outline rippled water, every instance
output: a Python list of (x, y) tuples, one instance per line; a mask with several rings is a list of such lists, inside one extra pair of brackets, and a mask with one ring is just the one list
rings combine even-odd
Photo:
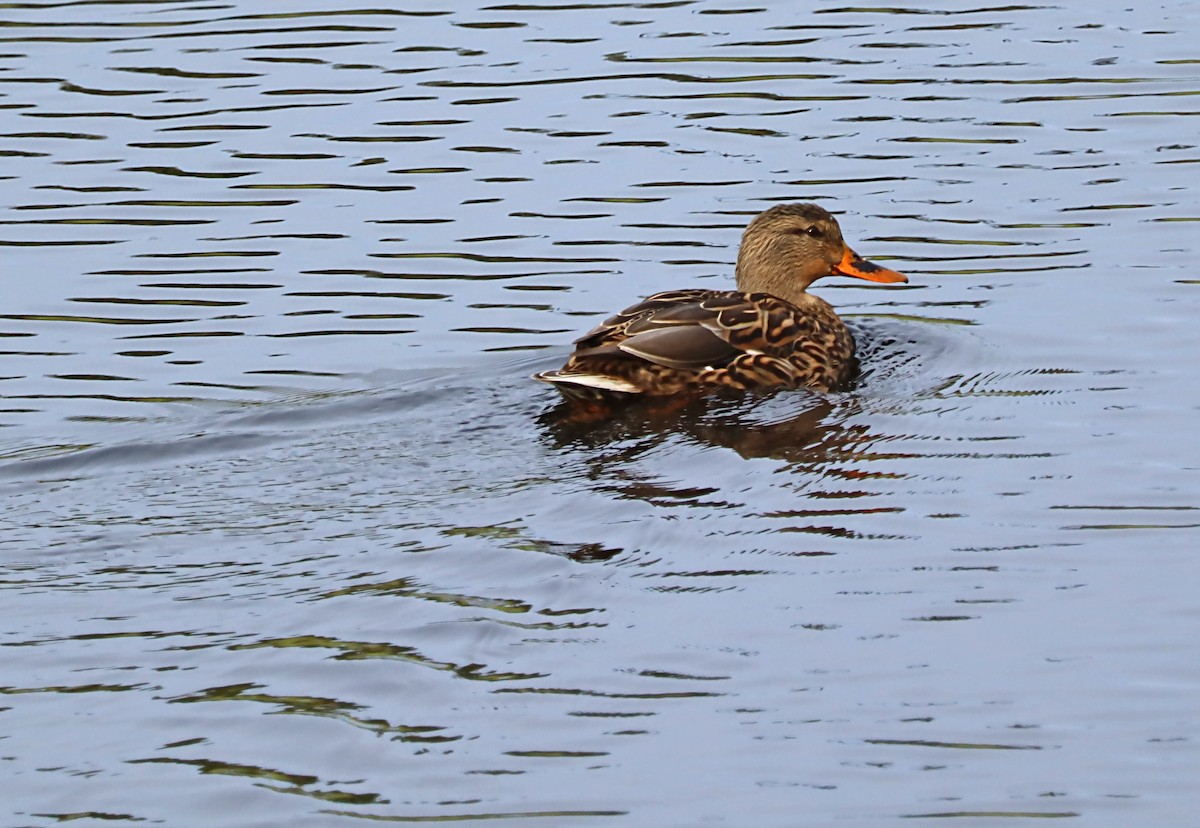
[[(0, 644), (0, 822), (17, 826), (126, 824), (290, 826), (439, 821), (638, 825), (1016, 824), (1056, 817), (1096, 826), (1191, 824), (1200, 769), (1199, 545), (1197, 186), (1200, 13), (1192, 3), (895, 7), (789, 6), (727, 1), (385, 7), (101, 1), (11, 4), (0, 13), (0, 233), (7, 287), (0, 311), (0, 582), (7, 621)], [(658, 289), (729, 285), (740, 231), (750, 216), (780, 201), (814, 200), (836, 212), (856, 250), (911, 277), (903, 289), (830, 281), (817, 287), (856, 327), (866, 372), (853, 392), (712, 399), (668, 414), (633, 408), (605, 423), (574, 423), (530, 373), (555, 366), (596, 318)]]

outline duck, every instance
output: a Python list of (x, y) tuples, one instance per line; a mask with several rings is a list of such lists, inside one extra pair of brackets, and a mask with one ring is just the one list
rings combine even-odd
[(610, 317), (574, 341), (574, 349), (562, 368), (537, 373), (532, 378), (553, 385), (567, 400), (606, 403), (632, 399), (673, 397), (723, 389), (741, 390), (805, 387), (824, 392), (845, 389), (857, 372), (854, 337), (830, 304), (807, 290), (816, 280), (836, 274), (886, 284), (907, 283), (907, 276), (864, 259), (846, 244), (836, 218), (823, 208), (812, 203), (786, 203), (773, 206), (752, 219), (742, 234), (735, 271), (736, 290), (684, 289), (656, 293)]

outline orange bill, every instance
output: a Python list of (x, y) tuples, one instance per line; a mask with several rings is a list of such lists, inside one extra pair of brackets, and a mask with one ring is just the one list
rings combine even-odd
[(852, 250), (847, 245), (844, 250), (843, 258), (833, 269), (834, 274), (856, 277), (875, 282), (886, 283), (905, 283), (909, 280), (901, 273), (884, 268), (864, 259)]

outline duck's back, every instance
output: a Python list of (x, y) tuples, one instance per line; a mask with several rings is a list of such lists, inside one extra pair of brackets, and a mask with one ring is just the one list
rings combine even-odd
[(660, 396), (720, 386), (739, 389), (806, 386), (825, 391), (845, 384), (855, 372), (854, 339), (828, 303), (807, 293), (799, 306), (768, 294), (694, 289), (659, 293), (614, 315), (575, 341), (576, 349), (562, 369), (538, 374), (536, 378), (553, 384), (568, 397), (590, 399), (630, 395)]

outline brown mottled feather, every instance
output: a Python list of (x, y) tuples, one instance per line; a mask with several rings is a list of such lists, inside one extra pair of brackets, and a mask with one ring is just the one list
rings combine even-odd
[[(718, 387), (741, 388), (806, 385), (827, 390), (846, 383), (853, 366), (854, 339), (829, 305), (813, 296), (807, 312), (768, 294), (727, 291), (688, 290), (659, 293), (615, 315), (575, 342), (578, 348), (561, 370), (538, 376), (546, 380), (570, 383), (571, 374), (602, 375), (619, 379), (655, 395)], [(564, 383), (558, 388), (570, 396), (576, 388)]]

